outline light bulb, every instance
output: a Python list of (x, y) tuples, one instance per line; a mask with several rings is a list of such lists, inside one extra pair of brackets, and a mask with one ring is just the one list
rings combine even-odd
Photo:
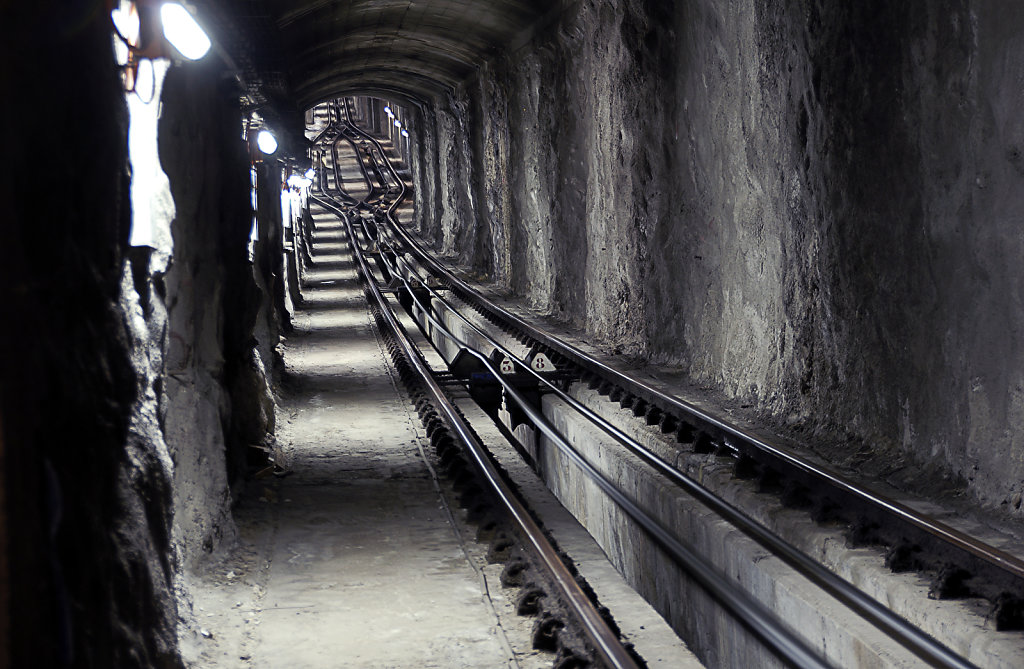
[(197, 60), (205, 56), (211, 46), (210, 39), (188, 11), (178, 3), (164, 3), (160, 11), (164, 34), (167, 39), (186, 59)]
[(278, 143), (273, 134), (266, 130), (260, 130), (257, 136), (257, 147), (265, 154), (270, 155), (277, 151)]

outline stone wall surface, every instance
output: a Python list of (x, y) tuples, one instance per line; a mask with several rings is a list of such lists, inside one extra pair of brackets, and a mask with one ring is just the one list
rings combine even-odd
[[(243, 477), (250, 445), (262, 446), (272, 428), (273, 412), (264, 406), (270, 399), (264, 365), (254, 363), (256, 342), (252, 335), (260, 308), (274, 312), (269, 300), (258, 291), (246, 250), (251, 226), (248, 156), (244, 142), (239, 139), (240, 114), (233, 90), (227, 88), (214, 65), (191, 64), (170, 69), (165, 86), (159, 135), (161, 160), (170, 180), (176, 206), (173, 226), (173, 260), (164, 281), (168, 314), (168, 336), (163, 393), (165, 435), (174, 460), (175, 542), (185, 568), (191, 568), (234, 539), (235, 529), (230, 510), (231, 484)], [(276, 339), (264, 345), (268, 362)]]
[(436, 238), (438, 250), (445, 255), (456, 255), (463, 262), (470, 264), (479, 269), (486, 269), (486, 260), (473, 252), (478, 249), (475, 240), (480, 232), (477, 223), (476, 204), (473, 195), (473, 156), (470, 150), (470, 129), (472, 121), (469, 115), (468, 101), (463, 98), (453, 98), (443, 107), (439, 107), (436, 112), (434, 133), (437, 138), (437, 169), (439, 174), (437, 200), (444, 205), (439, 208), (439, 230)]
[[(232, 537), (229, 482), (243, 478), (252, 444), (262, 445), (272, 427), (272, 400), (252, 334), (261, 300), (246, 251), (250, 224), (248, 157), (238, 135), (240, 120), (236, 92), (228, 88), (216, 61), (171, 67), (161, 102), (160, 155), (175, 201), (158, 192), (140, 205), (161, 216), (158, 249), (128, 246), (132, 217), (127, 108), (113, 55), (109, 19), (42, 1), (4, 11), (19, 30), (4, 41), (0, 87), (21, 96), (4, 106), (3, 140), (10, 168), (0, 186), (8, 210), (0, 230), (0, 323), (0, 526), (0, 666), (178, 667), (176, 574)], [(25, 53), (35, 52), (33, 68), (23, 67)], [(45, 34), (47, 49), (36, 48)]]
[(160, 314), (146, 307), (149, 296), (149, 257), (127, 254), (130, 219), (126, 107), (112, 52), (109, 21), (90, 6), (72, 7), (46, 1), (4, 7), (3, 25), (18, 27), (3, 34), (0, 85), (7, 95), (0, 132), (5, 150), (5, 169), (0, 190), (6, 208), (0, 231), (4, 259), (0, 266), (0, 450), (0, 490), (7, 513), (0, 519), (3, 554), (0, 574), (0, 666), (180, 667), (174, 633), (176, 618), (171, 579), (169, 460), (158, 429), (153, 364), (160, 362)]
[[(418, 109), (414, 117), (418, 128), (412, 144), (413, 155), (410, 162), (413, 179), (414, 193), (429, 193), (426, 197), (418, 199), (422, 202), (426, 202), (436, 195), (438, 178), (437, 164), (435, 160), (437, 153), (437, 137), (431, 130), (436, 124), (434, 109), (425, 106)], [(425, 237), (436, 238), (436, 231), (433, 226), (441, 219), (433, 210), (426, 211), (416, 207), (415, 217), (412, 223), (416, 231)], [(435, 202), (435, 207), (439, 206), (440, 202)]]
[(582, 2), (523, 48), (482, 68), (479, 76), (432, 110), (438, 185), (421, 191), (420, 211), (437, 211), (437, 224), (423, 226), (438, 248), (523, 295), (533, 306), (575, 324), (612, 349), (684, 370), (693, 382), (753, 408), (768, 422), (809, 440), (837, 462), (911, 486), (914, 476), (966, 485), (975, 499), (1019, 512), (1024, 474), (1024, 352), (1016, 339), (1024, 321), (1021, 266), (1024, 160), (1021, 116), (1024, 8), (988, 0), (944, 0), (926, 3), (823, 3), (804, 0), (725, 4), (704, 0), (676, 3), (637, 1)]

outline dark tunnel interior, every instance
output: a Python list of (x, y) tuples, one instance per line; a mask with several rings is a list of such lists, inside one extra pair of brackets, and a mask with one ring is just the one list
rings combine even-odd
[[(161, 2), (60, 3), (44, 0), (1, 8), (4, 176), (0, 246), (0, 666), (181, 667), (182, 576), (222, 558), (239, 540), (233, 507), (280, 456), (281, 342), (293, 333), (298, 289), (280, 250), (293, 242), (281, 182), (326, 165), (314, 143), (327, 102), (352, 97), (368, 132), (389, 142), (414, 194), (408, 226), (440, 256), (529, 311), (574, 332), (615, 361), (665, 373), (700, 403), (892, 492), (941, 501), (1018, 530), (1024, 513), (1024, 128), (1024, 5), (993, 0), (720, 2), (473, 0), (198, 0), (186, 5), (214, 43), (209, 55), (190, 61), (154, 32)], [(119, 63), (110, 10), (133, 7), (142, 18), (135, 92), (126, 92), (126, 65)], [(272, 156), (255, 148), (259, 130), (272, 131), (280, 145)]]

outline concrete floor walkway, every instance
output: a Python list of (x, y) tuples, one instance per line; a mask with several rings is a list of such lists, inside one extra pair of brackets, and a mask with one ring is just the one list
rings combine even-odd
[(451, 515), (420, 452), (423, 436), (405, 393), (397, 389), (377, 339), (337, 221), (324, 213), (316, 217), (315, 267), (307, 279), (306, 302), (296, 316), (296, 333), (288, 339), (284, 353), (287, 371), (277, 434), (288, 458), (289, 476), (256, 482), (236, 513), (243, 544), (230, 560), (194, 584), (194, 614), (202, 628), (185, 650), (192, 666), (281, 668), (322, 667), (519, 667), (498, 614), (485, 579), (450, 520)]

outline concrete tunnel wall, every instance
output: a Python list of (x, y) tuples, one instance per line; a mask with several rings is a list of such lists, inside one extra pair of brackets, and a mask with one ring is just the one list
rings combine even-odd
[(478, 77), (422, 114), (426, 133), (416, 150), (419, 226), (437, 247), (619, 352), (682, 368), (693, 382), (733, 406), (748, 405), (764, 421), (810, 442), (832, 461), (905, 485), (943, 490), (962, 483), (977, 500), (1020, 514), (1024, 469), (1024, 350), (1021, 346), (1024, 232), (1024, 87), (1024, 7), (987, 0), (915, 3), (778, 1), (742, 7), (707, 1), (668, 3), (651, 1), (584, 3), (516, 52), (483, 65)]

